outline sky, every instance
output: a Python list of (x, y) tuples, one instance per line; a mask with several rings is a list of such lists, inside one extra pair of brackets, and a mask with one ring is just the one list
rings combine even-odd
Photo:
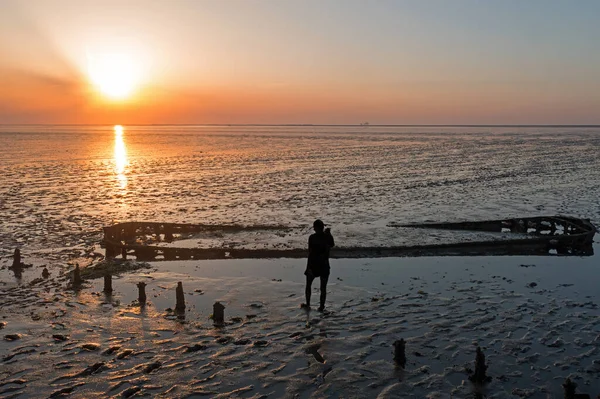
[(489, 0), (392, 0), (260, 0), (169, 0), (102, 0), (0, 0), (0, 123), (167, 124), (241, 123), (388, 124), (600, 124), (600, 0)]

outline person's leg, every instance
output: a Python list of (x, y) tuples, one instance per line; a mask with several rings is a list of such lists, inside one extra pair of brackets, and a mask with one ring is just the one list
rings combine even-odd
[(320, 278), (320, 283), (321, 281), (320, 288), (320, 292), (321, 290), (320, 297), (320, 310), (323, 310), (325, 306), (327, 291), (327, 287), (328, 279), (329, 275), (322, 275)]
[(306, 301), (305, 303), (306, 307), (310, 307), (311, 295), (312, 283), (315, 277), (311, 275), (307, 275), (306, 278), (306, 284), (305, 293)]

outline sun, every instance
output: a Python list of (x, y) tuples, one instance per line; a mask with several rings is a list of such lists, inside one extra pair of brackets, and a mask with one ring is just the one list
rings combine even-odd
[(134, 90), (137, 82), (137, 78), (139, 74), (133, 59), (129, 55), (121, 53), (108, 53), (110, 54), (92, 55), (88, 54), (88, 71), (90, 80), (102, 94), (112, 99), (124, 99), (130, 96)]

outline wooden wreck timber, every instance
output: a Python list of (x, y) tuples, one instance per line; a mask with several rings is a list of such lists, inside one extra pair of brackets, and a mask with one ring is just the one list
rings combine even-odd
[(489, 249), (489, 254), (494, 255), (548, 255), (552, 249), (558, 255), (593, 255), (593, 239), (597, 229), (589, 220), (565, 216), (539, 216), (541, 217), (517, 218), (496, 220), (438, 223), (406, 224), (393, 224), (389, 227), (419, 228), (453, 230), (477, 231), (495, 233), (520, 233), (524, 238), (466, 243), (459, 245), (466, 246), (473, 245), (479, 247), (487, 247), (491, 245)]
[[(478, 231), (502, 233), (521, 233), (521, 238), (425, 245), (374, 247), (336, 247), (331, 250), (330, 258), (364, 258), (420, 256), (472, 256), (495, 255), (571, 255), (584, 256), (593, 254), (592, 242), (597, 228), (587, 220), (562, 216), (553, 216), (470, 222), (432, 223), (403, 225), (391, 224), (390, 227), (443, 229)], [(156, 260), (176, 260), (268, 258), (303, 258), (307, 256), (306, 249), (257, 249), (213, 248), (182, 248), (143, 244), (139, 239), (148, 235), (157, 237), (168, 242), (173, 241), (175, 236), (211, 231), (224, 233), (254, 230), (289, 230), (289, 227), (282, 226), (260, 225), (251, 226), (165, 223), (141, 222), (123, 222), (104, 228), (103, 244), (107, 258), (135, 256), (137, 260), (149, 261)]]
[(427, 228), (457, 230), (524, 233), (546, 236), (550, 235), (555, 236), (558, 231), (563, 233), (558, 235), (574, 235), (592, 233), (592, 238), (596, 230), (595, 226), (588, 220), (565, 216), (557, 216), (545, 217), (534, 217), (496, 220), (480, 221), (450, 222), (444, 223), (399, 224), (390, 224), (391, 227)]

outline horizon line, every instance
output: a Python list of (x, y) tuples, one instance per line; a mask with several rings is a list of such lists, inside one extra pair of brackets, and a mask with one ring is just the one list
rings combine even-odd
[[(121, 124), (124, 126), (203, 126), (226, 127), (246, 126), (261, 127), (600, 127), (600, 124), (372, 124), (368, 123), (364, 124), (321, 124), (299, 123), (278, 124), (230, 123), (166, 123), (146, 123), (144, 124)], [(104, 124), (94, 123), (84, 124), (86, 123), (0, 123), (0, 126), (109, 126), (122, 125), (108, 123)]]

